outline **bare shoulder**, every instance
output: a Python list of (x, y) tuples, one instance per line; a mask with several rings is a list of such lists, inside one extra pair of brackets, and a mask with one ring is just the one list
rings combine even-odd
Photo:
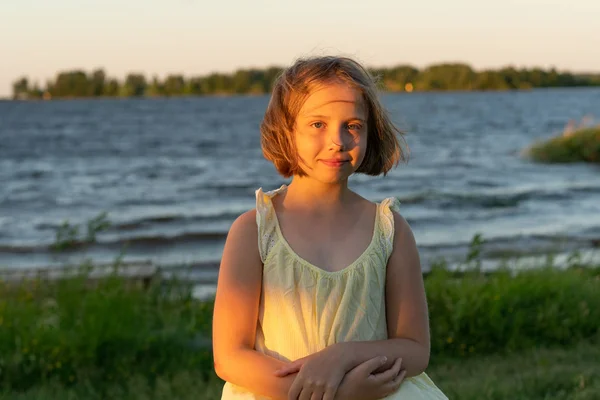
[(227, 240), (226, 244), (234, 244), (236, 247), (241, 245), (245, 246), (253, 244), (258, 255), (258, 247), (257, 243), (258, 237), (258, 226), (256, 223), (256, 209), (252, 209), (242, 214), (233, 221), (227, 235)]
[(256, 238), (258, 234), (257, 229), (256, 217), (257, 213), (255, 208), (245, 212), (236, 218), (232, 224), (230, 228), (228, 236), (236, 236), (240, 235), (245, 236), (252, 236), (252, 235)]
[(392, 211), (394, 219), (394, 230), (395, 242), (396, 244), (399, 240), (402, 241), (406, 240), (414, 242), (414, 236), (411, 228), (409, 224), (403, 216), (399, 213), (395, 211)]
[(232, 224), (229, 231), (224, 248), (221, 266), (224, 269), (232, 268), (237, 269), (245, 267), (249, 265), (262, 265), (258, 245), (258, 231), (256, 219), (256, 210), (252, 209), (240, 215)]
[(391, 255), (391, 259), (396, 268), (411, 268), (421, 270), (420, 259), (415, 238), (412, 230), (409, 224), (403, 216), (397, 212), (393, 210), (394, 224), (394, 230), (393, 247)]

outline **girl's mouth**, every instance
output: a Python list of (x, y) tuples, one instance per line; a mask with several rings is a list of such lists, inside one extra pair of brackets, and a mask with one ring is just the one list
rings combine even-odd
[(343, 160), (337, 160), (331, 159), (333, 160), (321, 160), (322, 163), (330, 167), (338, 168), (341, 167), (347, 163), (349, 161)]

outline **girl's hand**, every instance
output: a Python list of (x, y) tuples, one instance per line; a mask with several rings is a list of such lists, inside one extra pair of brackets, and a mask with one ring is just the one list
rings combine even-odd
[(283, 377), (293, 373), (298, 372), (288, 394), (288, 400), (334, 400), (338, 388), (341, 382), (349, 368), (347, 368), (347, 353), (345, 354), (340, 346), (331, 346), (321, 351), (295, 361), (281, 368), (275, 372), (276, 376)]
[(402, 358), (398, 358), (390, 368), (380, 373), (373, 373), (387, 362), (381, 357), (376, 357), (359, 365), (347, 373), (342, 382), (336, 394), (335, 400), (376, 400), (388, 396), (398, 390), (406, 375), (406, 371), (401, 369)]

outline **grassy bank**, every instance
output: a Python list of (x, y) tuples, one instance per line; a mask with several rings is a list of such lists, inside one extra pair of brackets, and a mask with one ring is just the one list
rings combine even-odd
[(428, 372), (450, 399), (471, 400), (489, 399), (498, 400), (511, 400), (515, 399), (528, 400), (540, 399), (549, 400), (600, 400), (600, 347), (597, 342), (581, 342), (574, 346), (543, 348), (532, 348), (526, 351), (475, 357), (458, 362), (450, 360), (433, 365)]
[[(516, 352), (503, 355), (493, 355), (474, 357), (457, 362), (449, 359), (443, 362), (433, 363), (428, 370), (429, 375), (450, 399), (471, 400), (489, 399), (494, 400), (566, 400), (597, 400), (600, 396), (600, 367), (597, 361), (600, 357), (600, 347), (596, 343), (582, 342), (577, 345), (564, 348), (553, 348), (531, 349), (525, 352)], [(194, 400), (220, 400), (222, 383), (214, 374), (207, 379), (201, 372), (191, 370), (158, 377), (152, 385), (142, 376), (131, 376), (121, 384), (107, 384), (102, 391), (84, 382), (67, 387), (57, 383), (49, 383), (35, 387), (21, 393), (12, 391), (0, 393), (0, 399), (32, 400), (79, 399), (93, 400), (107, 398), (119, 400), (165, 400), (169, 399)]]
[[(96, 287), (90, 288), (83, 276), (52, 284), (34, 280), (20, 286), (0, 285), (0, 381), (6, 398), (45, 398), (192, 398), (217, 398), (222, 383), (213, 375), (210, 345), (212, 302), (198, 302), (192, 297), (191, 287), (173, 282), (159, 282), (146, 289), (131, 286), (117, 276), (100, 281)], [(476, 398), (477, 393), (491, 393), (487, 398), (594, 398), (590, 397), (547, 397), (547, 393), (579, 393), (580, 386), (598, 389), (598, 370), (593, 371), (591, 359), (597, 360), (600, 328), (600, 267), (574, 265), (563, 271), (549, 267), (515, 274), (505, 269), (486, 275), (476, 269), (463, 274), (437, 268), (425, 277), (425, 281), (430, 311), (433, 355), (430, 372), (440, 386), (455, 398)], [(513, 368), (525, 368), (527, 374), (515, 376)], [(511, 397), (511, 388), (519, 388), (523, 396)], [(534, 350), (540, 348), (549, 349), (539, 353)]]
[(579, 162), (600, 163), (600, 126), (577, 129), (572, 132), (567, 132), (562, 135), (543, 142), (534, 144), (527, 152), (532, 159), (539, 162), (554, 163), (564, 163)]

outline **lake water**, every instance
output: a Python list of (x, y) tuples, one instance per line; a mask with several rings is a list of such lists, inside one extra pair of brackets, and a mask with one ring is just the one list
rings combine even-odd
[[(254, 206), (254, 192), (257, 188), (274, 189), (286, 182), (261, 155), (258, 127), (269, 98), (264, 97), (70, 100), (46, 102), (0, 102), (0, 264), (1, 268), (56, 266), (88, 256), (98, 262), (111, 262), (127, 241), (126, 261), (150, 260), (156, 264), (168, 266), (190, 264), (200, 268), (218, 263), (227, 230), (237, 215)], [(484, 256), (494, 258), (513, 250), (529, 253), (592, 248), (600, 237), (600, 167), (589, 165), (539, 165), (522, 158), (521, 151), (537, 140), (560, 133), (569, 120), (591, 115), (600, 116), (600, 89), (551, 89), (515, 92), (386, 94), (382, 100), (396, 122), (407, 132), (406, 139), (412, 151), (409, 164), (402, 164), (385, 178), (360, 176), (351, 178), (351, 187), (375, 202), (392, 195), (400, 198), (403, 214), (413, 228), (425, 269), (435, 257), (462, 258), (473, 235), (480, 232), (486, 241)], [(54, 242), (55, 229), (66, 219), (72, 224), (83, 224), (105, 210), (113, 227), (99, 235), (95, 246), (58, 256), (47, 247)]]

